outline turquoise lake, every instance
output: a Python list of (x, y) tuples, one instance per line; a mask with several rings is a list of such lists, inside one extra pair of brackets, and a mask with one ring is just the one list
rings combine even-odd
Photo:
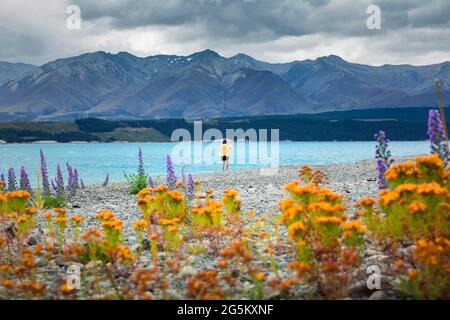
[[(29, 172), (30, 180), (35, 181), (36, 169), (39, 165), (39, 149), (43, 150), (46, 156), (49, 173), (51, 177), (55, 176), (57, 163), (62, 165), (64, 169), (66, 161), (79, 170), (80, 176), (86, 184), (101, 183), (108, 173), (111, 181), (124, 181), (124, 172), (131, 173), (135, 172), (137, 168), (137, 160), (138, 146), (141, 146), (146, 170), (151, 176), (159, 176), (165, 174), (165, 159), (167, 154), (172, 154), (175, 164), (175, 168), (178, 175), (183, 170), (187, 173), (208, 172), (221, 170), (221, 165), (217, 150), (219, 144), (197, 142), (199, 143), (186, 143), (180, 147), (178, 143), (146, 143), (88, 144), (7, 144), (0, 145), (0, 171), (6, 175), (8, 168), (15, 168), (17, 177), (20, 166), (24, 166)], [(230, 163), (230, 170), (280, 165), (321, 164), (351, 162), (373, 158), (375, 150), (375, 142), (279, 142), (276, 146), (269, 143), (237, 142), (233, 147), (234, 156)], [(393, 157), (407, 156), (429, 152), (429, 145), (427, 141), (409, 141), (407, 142), (391, 142), (390, 146)], [(261, 149), (267, 150), (267, 157), (261, 155)], [(177, 154), (184, 154), (186, 158), (176, 157)], [(180, 148), (185, 151), (179, 153)], [(189, 149), (191, 152), (189, 160)]]

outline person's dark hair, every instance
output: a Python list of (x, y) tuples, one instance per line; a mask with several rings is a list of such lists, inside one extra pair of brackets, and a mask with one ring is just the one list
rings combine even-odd
[(223, 144), (226, 144), (227, 142), (225, 138), (223, 141)]

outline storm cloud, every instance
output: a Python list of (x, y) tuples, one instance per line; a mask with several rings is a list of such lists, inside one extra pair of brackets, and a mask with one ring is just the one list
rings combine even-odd
[[(33, 0), (3, 0), (0, 6), (0, 60), (41, 64), (57, 58), (93, 51), (102, 50), (111, 52), (126, 51), (141, 56), (164, 53), (185, 55), (209, 48), (227, 57), (242, 52), (262, 60), (277, 62), (314, 58), (325, 55), (336, 54), (350, 61), (375, 65), (408, 63), (417, 65), (435, 63), (449, 60), (450, 44), (450, 0), (420, 0), (381, 0), (377, 1), (363, 0), (136, 0)], [(82, 21), (80, 30), (70, 30), (66, 28), (67, 7), (74, 4), (80, 7)], [(369, 30), (366, 25), (367, 9), (372, 4), (379, 6), (381, 13), (381, 30)]]

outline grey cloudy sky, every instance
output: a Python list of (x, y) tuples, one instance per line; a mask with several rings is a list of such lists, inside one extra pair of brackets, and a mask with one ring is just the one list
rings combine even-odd
[[(22, 0), (0, 0), (0, 61), (23, 62), (41, 64), (55, 59), (98, 50), (112, 52), (127, 51), (139, 56), (145, 56), (164, 53), (186, 55), (209, 48), (225, 56), (230, 56), (242, 52), (262, 60), (273, 62), (283, 62), (336, 54), (349, 61), (373, 65), (406, 63), (418, 65), (435, 63), (450, 60), (450, 0), (253, 0)], [(366, 25), (367, 8), (372, 3), (381, 8), (381, 30), (369, 30)], [(67, 7), (74, 4), (81, 8), (81, 30), (70, 30), (66, 27)]]

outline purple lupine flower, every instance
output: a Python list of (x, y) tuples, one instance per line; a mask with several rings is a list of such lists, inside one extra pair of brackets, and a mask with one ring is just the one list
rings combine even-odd
[(155, 185), (153, 180), (151, 176), (149, 176), (148, 181), (148, 186), (152, 188), (155, 188)]
[(189, 173), (188, 175), (186, 191), (186, 198), (189, 202), (190, 201), (194, 198), (195, 186), (194, 180), (192, 174)]
[(75, 168), (73, 172), (73, 182), (75, 189), (75, 190), (79, 188), (80, 184), (79, 186), (79, 177), (78, 170)]
[(73, 169), (71, 165), (67, 162), (66, 163), (66, 167), (68, 175), (68, 188), (70, 188), (72, 183), (73, 177)]
[(104, 181), (102, 185), (102, 187), (106, 187), (109, 183), (109, 174), (107, 174)]
[(13, 191), (17, 190), (17, 185), (15, 173), (13, 168), (9, 168), (8, 173), (8, 191)]
[(429, 137), (431, 153), (434, 154), (438, 154), (442, 161), (447, 165), (449, 158), (449, 150), (447, 141), (445, 139), (445, 135), (441, 118), (440, 114), (438, 110), (430, 109), (428, 116), (428, 128), (427, 132)]
[(80, 187), (81, 189), (85, 189), (85, 185), (83, 179), (80, 179)]
[(5, 177), (3, 173), (1, 173), (0, 176), (0, 181), (2, 182), (6, 182)]
[(20, 189), (23, 190), (27, 191), (31, 193), (32, 191), (32, 190), (26, 169), (22, 166), (20, 169)]
[(73, 167), (68, 163), (66, 163), (66, 165), (68, 173), (68, 183), (67, 188), (71, 195), (73, 196), (78, 188), (79, 187), (78, 182), (78, 174), (77, 169), (73, 169)]
[(140, 146), (139, 145), (138, 152), (138, 169), (137, 171), (138, 175), (142, 176), (145, 175), (144, 164), (143, 156), (142, 154), (142, 150)]
[(390, 141), (387, 139), (384, 131), (380, 130), (378, 134), (375, 134), (375, 138), (377, 141), (375, 159), (376, 157), (376, 162), (377, 182), (380, 189), (384, 189), (388, 187), (387, 183), (385, 179), (385, 173), (390, 166), (394, 161), (391, 156), (391, 153), (388, 147)]
[(166, 158), (166, 170), (167, 174), (166, 179), (167, 185), (169, 188), (170, 189), (175, 189), (176, 183), (176, 179), (175, 172), (172, 161), (170, 155), (167, 155)]
[(56, 182), (56, 193), (58, 197), (64, 197), (65, 193), (64, 180), (61, 168), (61, 167), (58, 163), (57, 168), (57, 174), (55, 184)]
[(51, 185), (55, 193), (56, 193), (58, 188), (57, 187), (56, 183), (54, 179), (51, 180)]
[(45, 156), (41, 148), (40, 153), (40, 168), (42, 180), (43, 194), (45, 196), (50, 195), (50, 185), (49, 181), (48, 174), (47, 166)]

